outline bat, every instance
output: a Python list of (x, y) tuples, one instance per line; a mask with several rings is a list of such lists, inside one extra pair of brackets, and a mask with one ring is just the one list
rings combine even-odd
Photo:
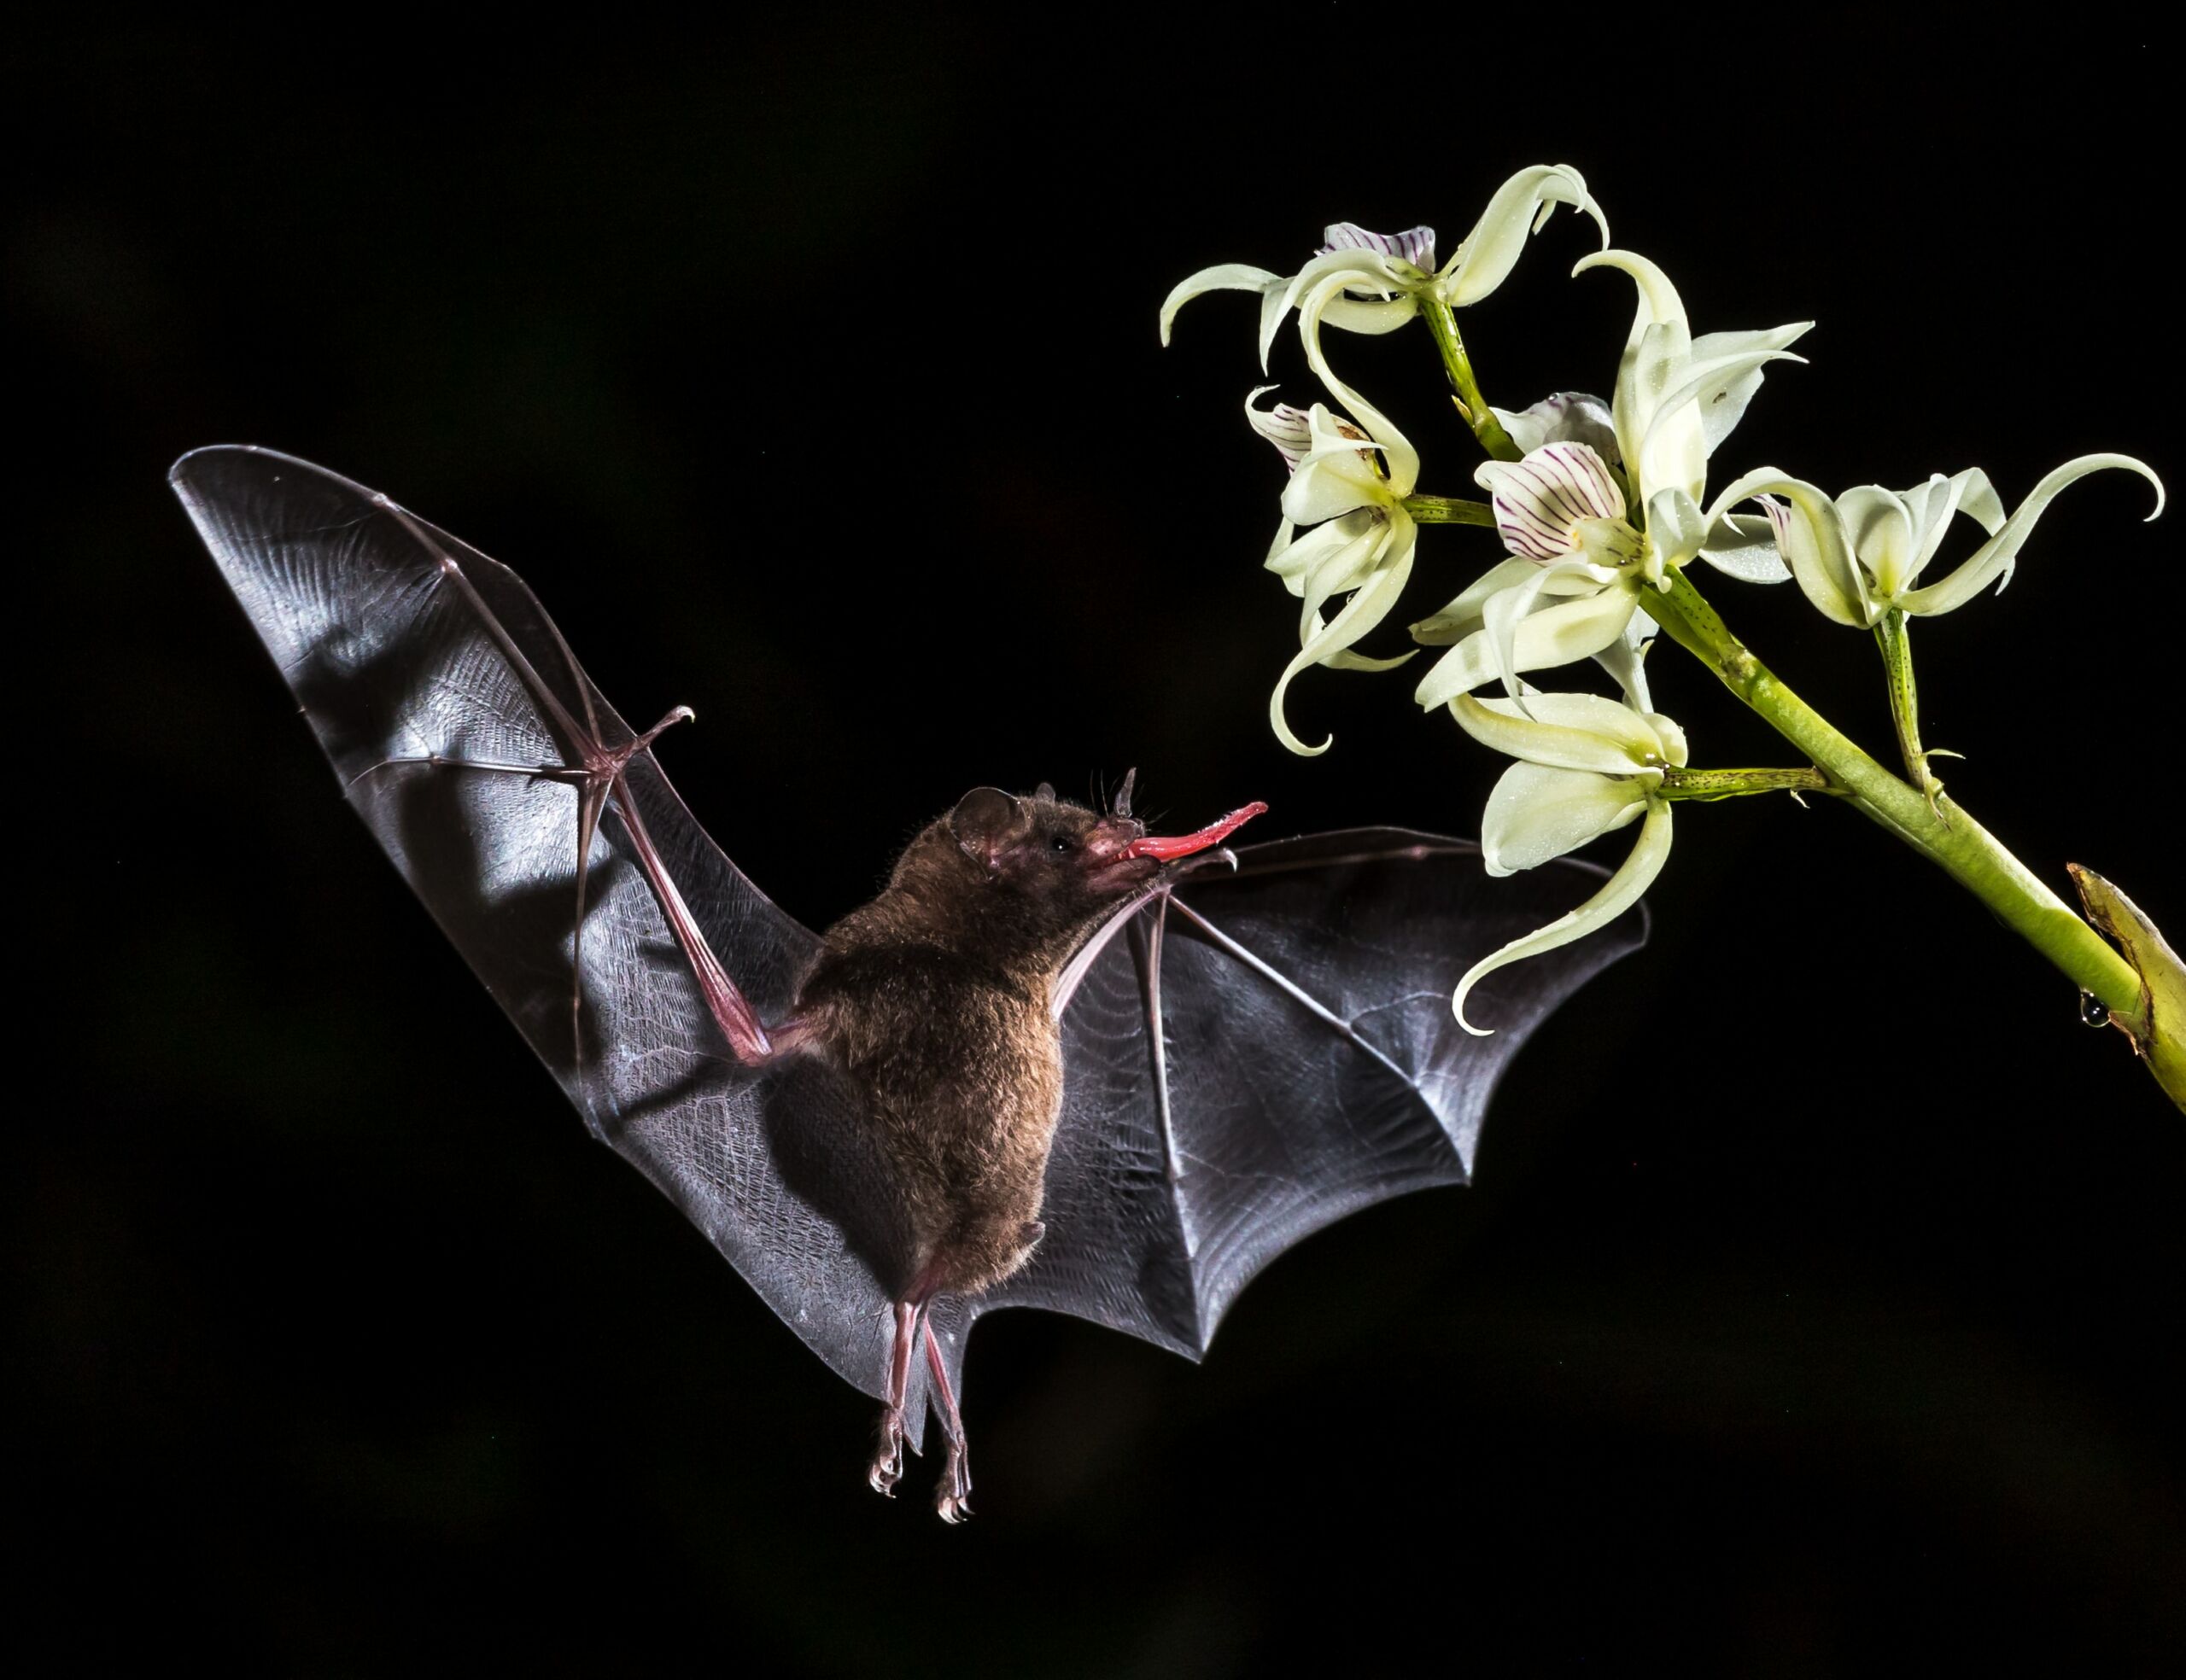
[(949, 1446), (935, 1504), (950, 1521), (968, 1514), (970, 1480), (958, 1400), (965, 1337), (980, 1314), (1015, 1305), (1078, 1315), (1197, 1360), (1244, 1284), (1283, 1251), (1347, 1214), (1400, 1193), (1468, 1181), (1488, 1095), (1514, 1051), (1566, 996), (1645, 936), (1632, 921), (1491, 977), (1483, 1002), (1501, 1030), (1480, 1040), (1457, 1028), (1448, 1000), (1465, 966), (1571, 903), (1600, 872), (1568, 860), (1491, 884), (1471, 842), (1372, 827), (1224, 847), (1257, 803), (1185, 837), (1150, 837), (1130, 809), (1131, 777), (1105, 814), (1037, 792), (975, 789), (911, 842), (882, 895), (818, 936), (776, 907), (716, 846), (665, 780), (655, 744), (687, 708), (635, 732), (602, 697), (517, 575), (378, 493), (307, 463), (260, 447), (219, 446), (184, 455), (170, 481), (291, 689), (364, 822), (570, 1099), (588, 1127), (672, 1199), (793, 1332), (835, 1372), (885, 1407), (871, 1481), (889, 1492), (932, 1411)]

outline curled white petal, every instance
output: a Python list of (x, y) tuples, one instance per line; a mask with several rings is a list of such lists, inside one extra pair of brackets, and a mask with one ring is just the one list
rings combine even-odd
[(1474, 1026), (1464, 1016), (1464, 1001), (1474, 987), (1488, 974), (1509, 964), (1568, 944), (1608, 924), (1636, 903), (1659, 873), (1668, 855), (1671, 840), (1671, 808), (1666, 801), (1651, 801), (1639, 839), (1629, 856), (1599, 891), (1581, 906), (1532, 934), (1511, 942), (1474, 965), (1461, 979), (1452, 1000), (1453, 1014), (1465, 1031), (1482, 1037), (1491, 1030)]
[(1670, 762), (1663, 735), (1651, 719), (1628, 705), (1591, 693), (1534, 693), (1527, 696), (1528, 717), (1513, 700), (1460, 696), (1450, 702), (1452, 715), (1468, 734), (1493, 750), (1536, 765), (1623, 778), (1651, 769), (1658, 780), (1661, 767)]
[[(1620, 639), (1636, 605), (1636, 592), (1622, 581), (1610, 583), (1591, 596), (1562, 601), (1534, 612), (1517, 623), (1509, 650), (1508, 668), (1517, 673), (1551, 668), (1593, 656)], [(1430, 709), (1499, 675), (1492, 630), (1484, 626), (1452, 646), (1426, 674), (1414, 694), (1417, 703)]]
[(1393, 548), (1383, 568), (1367, 580), (1321, 630), (1312, 636), (1283, 671), (1270, 699), (1270, 720), (1275, 734), (1289, 750), (1305, 756), (1319, 755), (1333, 743), (1330, 736), (1317, 746), (1308, 746), (1290, 730), (1283, 713), (1288, 685), (1303, 670), (1349, 648), (1382, 620), (1396, 602), (1410, 571), (1415, 544), (1409, 540)]
[(2130, 470), (2146, 478), (2156, 489), (2156, 504), (2148, 518), (2160, 516), (2165, 503), (2165, 490), (2158, 475), (2141, 460), (2120, 454), (2103, 453), (2079, 457), (2048, 474), (1996, 533), (1973, 557), (1935, 585), (1909, 591), (1895, 603), (1908, 613), (1932, 615), (1949, 611), (1973, 598), (1993, 580), (2000, 590), (2009, 580), (2020, 550), (2050, 500), (2067, 485), (2095, 471), (2113, 467)]
[[(1427, 284), (1424, 276), (1399, 269), (1392, 260), (1371, 253), (1340, 250), (1311, 260), (1290, 280), (1283, 297), (1283, 310), (1298, 310), (1299, 329), (1311, 362), (1335, 396), (1358, 414), (1353, 392), (1329, 371), (1319, 353), (1319, 330), (1324, 320), (1351, 331), (1391, 331), (1417, 313), (1416, 291)], [(1265, 368), (1280, 312), (1272, 326), (1264, 315), (1261, 356)], [(1371, 300), (1356, 294), (1378, 291), (1386, 296)]]
[(1965, 470), (1947, 478), (1938, 473), (1926, 483), (1899, 493), (1915, 534), (1914, 545), (1903, 586), (1910, 588), (1939, 548), (1955, 512), (1963, 512), (1976, 521), (1988, 534), (1994, 535), (2006, 520), (2002, 505), (1985, 473), (1978, 468)]
[(1482, 216), (1437, 279), (1437, 290), (1443, 300), (1454, 306), (1470, 306), (1492, 294), (1509, 275), (1529, 233), (1539, 230), (1558, 204), (1569, 204), (1596, 221), (1605, 247), (1610, 236), (1605, 219), (1587, 190), (1582, 175), (1566, 165), (1534, 166), (1518, 171), (1499, 188)]
[(1833, 621), (1862, 628), (1873, 623), (1879, 610), (1871, 600), (1863, 574), (1856, 564), (1837, 505), (1818, 487), (1769, 468), (1760, 468), (1733, 481), (1713, 501), (1707, 516), (1711, 528), (1733, 505), (1758, 497), (1774, 527), (1779, 551), (1812, 604)]
[(1244, 290), (1266, 294), (1272, 286), (1279, 295), (1285, 278), (1265, 270), (1245, 265), (1227, 264), (1211, 266), (1195, 273), (1172, 289), (1161, 306), (1160, 319), (1160, 342), (1166, 347), (1170, 341), (1174, 318), (1184, 302), (1207, 292), (1221, 289)]

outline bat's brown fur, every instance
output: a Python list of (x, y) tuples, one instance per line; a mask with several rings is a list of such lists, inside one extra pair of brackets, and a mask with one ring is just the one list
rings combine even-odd
[(912, 1276), (899, 1281), (906, 1293), (979, 1293), (1022, 1266), (1038, 1237), (1043, 1181), (1062, 1099), (1062, 1051), (1051, 1005), (1057, 975), (1098, 918), (1158, 872), (1154, 860), (1121, 856), (1143, 825), (1051, 797), (1045, 790), (1020, 799), (980, 789), (910, 842), (881, 895), (833, 926), (801, 992), (797, 1014), (813, 1046), (837, 1061), (862, 1093), (868, 1123), (891, 1164), (907, 1229)]

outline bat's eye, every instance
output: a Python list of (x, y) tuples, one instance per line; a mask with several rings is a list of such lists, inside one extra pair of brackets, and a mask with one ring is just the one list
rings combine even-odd
[(1067, 854), (1073, 849), (1073, 843), (1067, 837), (1057, 835), (1051, 839), (1051, 850), (1057, 855)]

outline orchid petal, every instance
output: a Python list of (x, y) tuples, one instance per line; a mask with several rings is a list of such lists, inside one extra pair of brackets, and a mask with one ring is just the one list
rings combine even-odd
[[(1299, 310), (1300, 334), (1315, 341), (1323, 316), (1347, 331), (1389, 331), (1417, 312), (1413, 291), (1427, 283), (1426, 277), (1417, 271), (1399, 271), (1386, 257), (1372, 251), (1340, 249), (1317, 255), (1286, 282), (1272, 308), (1263, 309), (1260, 347), (1263, 370), (1283, 316), (1294, 307)], [(1375, 298), (1343, 297), (1347, 290), (1382, 294)], [(1386, 319), (1384, 326), (1368, 324)]]
[[(1416, 485), (1419, 465), (1418, 456), (1401, 431), (1358, 392), (1336, 375), (1323, 351), (1319, 332), (1321, 308), (1330, 289), (1341, 283), (1341, 275), (1326, 283), (1300, 307), (1300, 329), (1310, 366), (1360, 426), (1378, 441), (1387, 463), (1390, 491), (1398, 499), (1410, 495)], [(1408, 296), (1403, 303), (1408, 312), (1416, 306)]]
[[(1833, 502), (1815, 485), (1790, 477), (1774, 468), (1759, 468), (1725, 488), (1710, 507), (1710, 527), (1727, 509), (1747, 499), (1759, 497), (1774, 527), (1779, 551), (1810, 603), (1832, 621), (1860, 628), (1874, 621), (1865, 580), (1852, 556), (1842, 520)], [(1772, 499), (1779, 494), (1789, 500), (1789, 508)]]
[(1482, 853), (1488, 874), (1502, 878), (1546, 863), (1640, 817), (1648, 807), (1649, 782), (1634, 776), (1610, 776), (1522, 761), (1510, 766), (1492, 791), (1482, 820)]
[(1483, 213), (1438, 277), (1435, 289), (1443, 301), (1453, 306), (1470, 306), (1492, 294), (1511, 272), (1528, 234), (1540, 229), (1558, 203), (1571, 205), (1596, 221), (1606, 247), (1610, 235), (1604, 217), (1587, 190), (1582, 176), (1565, 165), (1531, 166), (1516, 172), (1498, 189)]
[(1939, 548), (1955, 513), (1963, 510), (1981, 523), (1987, 533), (1993, 535), (2005, 518), (2002, 505), (1985, 474), (1979, 469), (1969, 469), (1947, 478), (1937, 473), (1926, 483), (1898, 493), (1898, 499), (1904, 506), (1914, 534), (1909, 558), (1903, 566), (1897, 590), (1910, 589)]
[[(1324, 551), (1316, 552), (1300, 580), (1300, 592), (1305, 599), (1304, 614), (1313, 615), (1331, 596), (1360, 586), (1392, 550), (1389, 523), (1370, 515), (1336, 522), (1322, 528), (1336, 530), (1347, 540)], [(1301, 627), (1301, 641), (1312, 633)]]
[(1656, 732), (1663, 744), (1663, 755), (1670, 766), (1682, 767), (1688, 762), (1688, 744), (1683, 728), (1666, 715), (1651, 711), (1645, 714), (1645, 720)]
[(1489, 491), (1499, 531), (1511, 552), (1543, 562), (1563, 558), (1575, 549), (1573, 533), (1581, 521), (1598, 518), (1621, 519), (1626, 511), (1623, 494), (1599, 455), (1587, 444), (1574, 442), (1546, 445), (1517, 462), (1488, 461), (1476, 470), (1476, 482)]
[(1514, 556), (1491, 569), (1437, 613), (1409, 627), (1414, 640), (1426, 645), (1448, 645), (1480, 627), (1484, 604), (1496, 593), (1517, 585), (1540, 569), (1534, 562)]
[(1526, 716), (1513, 700), (1460, 695), (1449, 703), (1453, 717), (1470, 736), (1493, 750), (1540, 766), (1626, 778), (1668, 762), (1660, 736), (1645, 718), (1631, 707), (1600, 696), (1581, 693), (1530, 693), (1525, 701), (1533, 715)]
[[(1706, 455), (1711, 458), (1723, 440), (1736, 426), (1762, 382), (1764, 366), (1756, 361), (1698, 396), (1704, 422)], [(1780, 351), (1805, 334), (1814, 324), (1794, 324), (1756, 334), (1733, 332), (1704, 335), (1692, 341), (1692, 355), (1694, 365), (1727, 363), (1751, 353)]]
[(1578, 442), (1591, 447), (1607, 462), (1620, 459), (1612, 413), (1604, 400), (1580, 392), (1561, 392), (1546, 399), (1521, 412), (1490, 408), (1523, 454), (1529, 454), (1550, 443)]
[(1365, 249), (1399, 260), (1424, 271), (1434, 269), (1436, 237), (1435, 228), (1423, 225), (1394, 236), (1382, 236), (1350, 223), (1338, 223), (1324, 228), (1323, 254), (1345, 249)]
[[(1291, 593), (1302, 593), (1305, 578), (1318, 568), (1330, 551), (1340, 549), (1361, 540), (1360, 534), (1332, 522), (1321, 525), (1272, 552), (1265, 563), (1265, 569), (1283, 578)], [(1295, 528), (1290, 521), (1284, 521), (1284, 530)]]
[(1659, 580), (1664, 568), (1682, 568), (1701, 550), (1712, 528), (1692, 498), (1682, 487), (1658, 490), (1651, 497), (1646, 511), (1647, 534), (1652, 551), (1646, 570), (1651, 581)]
[(1766, 363), (1774, 360), (1803, 360), (1784, 350), (1766, 350), (1703, 363), (1695, 356), (1661, 374), (1664, 385), (1640, 441), (1637, 479), (1650, 493), (1662, 488), (1681, 488), (1696, 500), (1704, 493), (1707, 462), (1714, 450), (1708, 422), (1709, 404), (1731, 401), (1743, 380), (1753, 376), (1748, 400)]
[(1949, 611), (1973, 598), (1994, 580), (2000, 592), (2015, 569), (2018, 553), (2050, 501), (2067, 485), (2090, 474), (2109, 467), (2130, 470), (2146, 478), (2156, 489), (2156, 505), (2148, 519), (2159, 517), (2165, 503), (2165, 491), (2158, 475), (2142, 462), (2123, 454), (2101, 453), (2080, 457), (2059, 467), (2046, 475), (1992, 537), (1973, 557), (1937, 584), (1907, 592), (1895, 603), (1908, 613), (1932, 615)]
[(1582, 937), (1609, 923), (1635, 903), (1658, 875), (1668, 855), (1671, 840), (1671, 808), (1666, 801), (1651, 802), (1639, 839), (1631, 855), (1599, 892), (1581, 906), (1529, 936), (1511, 942), (1473, 965), (1461, 979), (1452, 1000), (1453, 1012), (1461, 1027), (1477, 1036), (1489, 1035), (1488, 1030), (1473, 1026), (1464, 1017), (1464, 999), (1482, 977), (1510, 963), (1558, 948)]
[(1908, 583), (1908, 566), (1913, 556), (1915, 527), (1906, 506), (1898, 496), (1878, 486), (1856, 487), (1836, 499), (1836, 505), (1855, 557), (1866, 572), (1876, 596), (1885, 601), (1893, 600)]
[[(1505, 662), (1512, 673), (1552, 668), (1595, 654), (1620, 638), (1637, 602), (1633, 590), (1612, 585), (1589, 597), (1548, 606), (1518, 621)], [(1499, 675), (1492, 631), (1486, 625), (1455, 645), (1427, 672), (1414, 696), (1423, 708), (1434, 708)]]
[[(1516, 643), (1519, 626), (1534, 614), (1537, 598), (1558, 577), (1591, 570), (1584, 561), (1565, 560), (1540, 569), (1513, 587), (1490, 597), (1482, 608), (1482, 634), (1487, 639), (1493, 668), (1507, 694), (1517, 698), (1523, 711), (1523, 691), (1517, 678), (1518, 666)], [(1548, 610), (1569, 613), (1570, 608), (1583, 607), (1599, 598), (1590, 597)], [(1594, 646), (1580, 649), (1569, 657), (1585, 656), (1615, 638), (1611, 635)], [(1628, 614), (1616, 625), (1616, 634), (1621, 635)], [(1603, 592), (1626, 593), (1622, 589), (1613, 586)]]
[(1407, 544), (1384, 568), (1359, 589), (1327, 625), (1306, 644), (1284, 669), (1272, 693), (1270, 704), (1270, 722), (1279, 740), (1292, 752), (1310, 757), (1325, 752), (1332, 742), (1332, 735), (1317, 746), (1307, 746), (1289, 729), (1283, 709), (1289, 684), (1303, 670), (1348, 647), (1379, 622), (1398, 599), (1411, 569), (1414, 545)]
[(1592, 656), (1620, 685), (1628, 705), (1643, 711), (1651, 710), (1651, 700), (1644, 666), (1645, 657), (1659, 627), (1644, 607), (1636, 607), (1622, 635)]
[(1778, 550), (1773, 523), (1766, 515), (1725, 515), (1715, 519), (1699, 552), (1699, 558), (1729, 575), (1747, 582), (1772, 584), (1788, 580), (1791, 575)]
[(1278, 388), (1270, 385), (1254, 388), (1249, 394), (1244, 406), (1248, 423), (1256, 434), (1271, 443), (1283, 458), (1288, 468), (1294, 472), (1312, 445), (1309, 411), (1281, 403), (1265, 411), (1255, 407), (1259, 397)]
[[(1651, 486), (1642, 452), (1669, 386), (1691, 355), (1692, 341), (1681, 299), (1664, 272), (1655, 263), (1630, 251), (1606, 250), (1581, 260), (1574, 268), (1575, 275), (1597, 266), (1616, 268), (1634, 279), (1639, 301), (1620, 364), (1612, 405), (1622, 458), (1637, 491)], [(1704, 471), (1704, 437), (1696, 423), (1692, 429), (1691, 452)], [(1680, 470), (1671, 481), (1686, 482), (1691, 475)], [(1680, 440), (1664, 438), (1665, 447)]]
[(1213, 290), (1230, 289), (1266, 293), (1271, 286), (1279, 287), (1285, 277), (1248, 265), (1225, 264), (1205, 268), (1174, 286), (1161, 306), (1160, 319), (1160, 342), (1166, 347), (1169, 344), (1174, 318), (1182, 304), (1198, 295)]

